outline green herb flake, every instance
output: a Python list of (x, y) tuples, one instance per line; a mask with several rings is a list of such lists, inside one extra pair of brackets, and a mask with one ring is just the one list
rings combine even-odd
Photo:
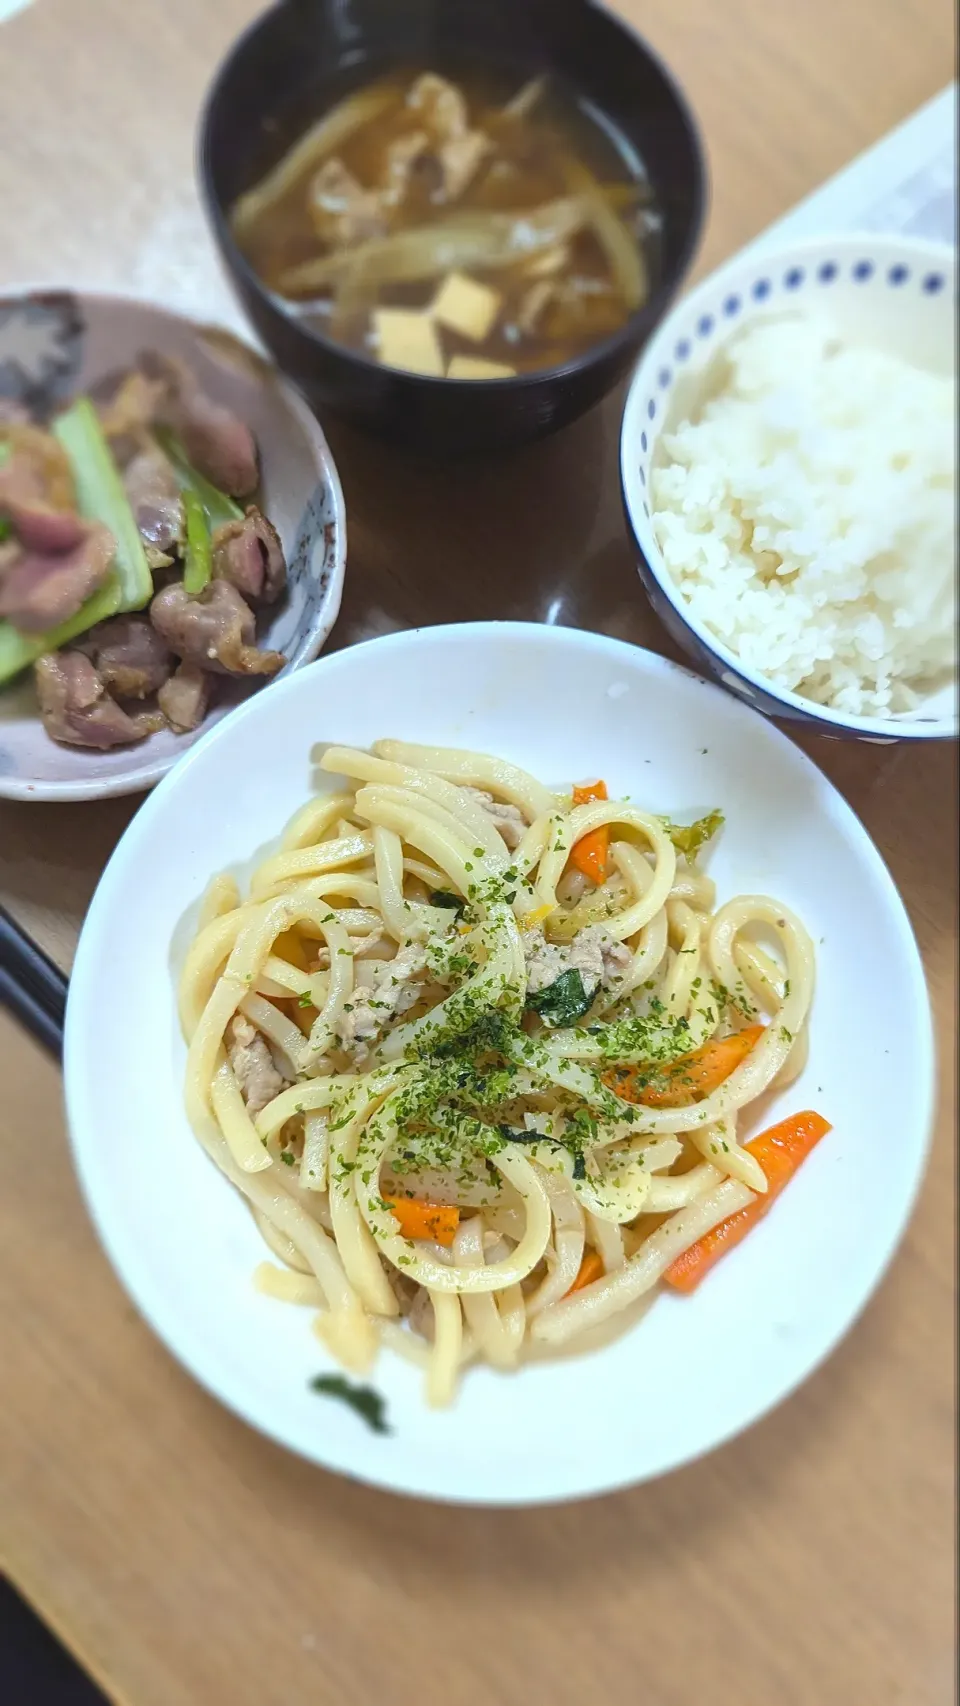
[(429, 899), (433, 906), (451, 910), (459, 917), (463, 915), (465, 908), (465, 902), (452, 892), (444, 890), (437, 890), (430, 893)]
[(313, 1377), (309, 1383), (310, 1390), (319, 1394), (340, 1400), (353, 1409), (368, 1425), (373, 1432), (386, 1435), (392, 1431), (386, 1421), (386, 1408), (384, 1399), (376, 1390), (368, 1385), (355, 1384), (340, 1374), (324, 1374)]
[(527, 996), (526, 1005), (542, 1019), (544, 1023), (553, 1027), (575, 1024), (589, 1009), (593, 1002), (593, 993), (587, 991), (580, 971), (571, 967), (545, 988)]

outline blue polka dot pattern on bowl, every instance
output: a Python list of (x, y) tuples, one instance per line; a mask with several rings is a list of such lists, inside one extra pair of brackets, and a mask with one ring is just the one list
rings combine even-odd
[(862, 259), (852, 268), (852, 274), (855, 280), (859, 283), (867, 282), (873, 276), (874, 270), (874, 266), (872, 261), (866, 259)]
[(942, 274), (932, 273), (925, 276), (923, 283), (923, 290), (929, 294), (934, 294), (938, 292), (943, 288), (945, 280)]
[(670, 384), (672, 376), (670, 369), (665, 367), (660, 372), (658, 376), (658, 382), (661, 388), (666, 388)]
[(728, 317), (734, 317), (739, 311), (741, 307), (741, 300), (738, 295), (734, 294), (726, 298), (723, 305), (723, 312)]
[(755, 299), (759, 301), (763, 300), (770, 294), (772, 286), (769, 279), (765, 278), (761, 278), (755, 282), (752, 288), (752, 294)]
[(647, 407), (647, 412), (648, 416), (651, 420), (654, 418), (656, 411), (656, 404), (653, 398), (648, 400)]
[(784, 284), (787, 289), (791, 290), (795, 290), (803, 283), (804, 277), (804, 272), (802, 268), (798, 267), (793, 267), (786, 272), (784, 279)]
[(889, 284), (894, 287), (898, 287), (905, 283), (909, 277), (909, 270), (905, 265), (899, 264), (890, 268), (887, 276)]
[(838, 267), (836, 263), (832, 261), (826, 261), (819, 266), (817, 275), (820, 282), (826, 284), (833, 282), (838, 275)]
[(708, 337), (712, 331), (714, 326), (713, 316), (705, 315), (698, 320), (697, 329), (698, 335), (702, 338)]
[(679, 362), (683, 362), (687, 360), (690, 354), (691, 345), (685, 338), (677, 343), (675, 351), (675, 359)]

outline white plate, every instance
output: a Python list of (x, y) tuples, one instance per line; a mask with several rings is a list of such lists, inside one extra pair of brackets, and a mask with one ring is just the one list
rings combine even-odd
[[(568, 629), (506, 623), (428, 629), (385, 637), (323, 659), (244, 706), (185, 758), (140, 810), (109, 862), (79, 942), (67, 1013), (65, 1071), (69, 1125), (82, 1187), (107, 1251), (135, 1302), (172, 1352), (213, 1394), (269, 1436), (322, 1465), (404, 1493), (459, 1501), (517, 1504), (585, 1496), (659, 1474), (721, 1443), (784, 1397), (838, 1343), (874, 1289), (902, 1232), (920, 1180), (930, 1125), (933, 1083), (931, 1025), (922, 968), (907, 917), (885, 866), (854, 814), (811, 762), (770, 723), (686, 671), (624, 643)], [(248, 1211), (196, 1144), (181, 1108), (184, 1050), (174, 1015), (174, 981), (207, 876), (229, 866), (242, 880), (310, 791), (314, 743), (368, 743), (384, 735), (484, 749), (513, 759), (554, 784), (601, 770), (612, 791), (682, 819), (721, 804), (728, 819), (709, 864), (721, 895), (767, 890), (798, 911), (820, 947), (809, 1066), (765, 1118), (813, 1105), (834, 1125), (764, 1223), (713, 1272), (693, 1298), (662, 1297), (628, 1335), (601, 1351), (504, 1375), (473, 1369), (449, 1412), (425, 1408), (419, 1372), (384, 1353), (372, 1379), (387, 1401), (392, 1434), (376, 1436), (348, 1408), (310, 1393), (308, 1379), (328, 1365), (307, 1312), (256, 1294), (250, 1277), (264, 1250)]]

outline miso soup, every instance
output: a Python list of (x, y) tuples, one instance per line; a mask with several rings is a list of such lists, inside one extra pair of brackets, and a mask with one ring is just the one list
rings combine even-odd
[(388, 366), (438, 378), (493, 379), (561, 365), (617, 330), (648, 299), (659, 218), (642, 164), (570, 89), (551, 76), (508, 88), (488, 73), (475, 70), (455, 79), (425, 70), (391, 74), (350, 94), (315, 122), (256, 186), (238, 199), (230, 215), (235, 238), (261, 279), (322, 334)]

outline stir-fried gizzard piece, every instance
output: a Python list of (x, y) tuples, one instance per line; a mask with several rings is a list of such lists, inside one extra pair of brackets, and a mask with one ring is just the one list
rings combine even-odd
[(33, 665), (42, 720), (50, 737), (63, 743), (105, 750), (139, 741), (165, 726), (181, 734), (196, 728), (207, 712), (218, 678), (273, 676), (286, 659), (256, 644), (257, 612), (283, 596), (287, 569), (279, 534), (255, 501), (260, 477), (257, 446), (247, 423), (206, 392), (185, 362), (150, 351), (100, 400), (81, 395), (42, 426), (9, 407), (0, 416), (0, 687)]

